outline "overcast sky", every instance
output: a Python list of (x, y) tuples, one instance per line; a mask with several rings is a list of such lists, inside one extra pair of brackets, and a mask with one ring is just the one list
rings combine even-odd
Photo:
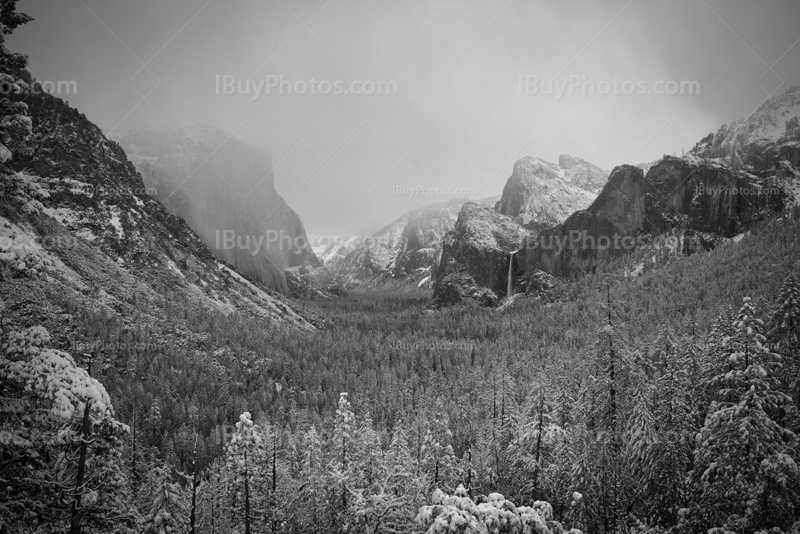
[[(10, 37), (9, 47), (30, 54), (30, 67), (42, 81), (76, 81), (78, 94), (60, 95), (106, 131), (209, 123), (272, 151), (277, 189), (300, 215), (309, 233), (350, 235), (371, 232), (414, 207), (452, 198), (458, 188), (473, 189), (478, 197), (500, 194), (516, 159), (528, 154), (554, 161), (563, 153), (582, 157), (608, 170), (621, 163), (637, 163), (686, 149), (719, 125), (746, 116), (770, 95), (800, 82), (800, 1), (684, 0), (479, 1), (399, 0), (385, 1), (175, 0), (22, 0), (17, 7), (37, 19)], [(368, 93), (372, 83), (394, 82), (382, 88), (394, 94), (281, 94), (276, 86), (266, 94), (266, 85), (282, 76), (295, 90), (315, 79), (317, 91), (360, 80)], [(224, 95), (225, 75), (262, 85), (262, 93)], [(623, 94), (632, 90), (674, 92), (684, 80), (684, 94)], [(397, 195), (397, 188), (424, 188), (426, 195)], [(539, 84), (548, 80), (574, 85), (559, 98), (560, 87)]]

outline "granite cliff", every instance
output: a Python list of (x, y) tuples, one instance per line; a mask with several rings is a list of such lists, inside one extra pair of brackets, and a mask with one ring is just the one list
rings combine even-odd
[(319, 261), (308, 243), (303, 224), (296, 212), (290, 208), (275, 189), (271, 157), (268, 152), (238, 139), (215, 127), (202, 125), (177, 129), (139, 129), (113, 136), (141, 173), (147, 190), (174, 215), (183, 218), (202, 239), (217, 257), (230, 263), (243, 273), (268, 287), (284, 293), (288, 292), (285, 269), (301, 266), (320, 266)]

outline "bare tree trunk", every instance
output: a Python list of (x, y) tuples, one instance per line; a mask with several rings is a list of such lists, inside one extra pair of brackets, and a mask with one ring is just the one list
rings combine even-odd
[(77, 494), (73, 499), (71, 509), (71, 518), (69, 534), (80, 534), (83, 515), (81, 508), (81, 500), (83, 492), (88, 444), (88, 439), (90, 431), (90, 405), (88, 399), (85, 405), (82, 424), (80, 448), (75, 490)]
[(137, 453), (136, 426), (136, 408), (134, 405), (134, 409), (132, 425), (132, 461), (131, 470), (132, 488), (134, 500), (135, 502), (138, 497), (139, 478), (137, 462)]
[(250, 534), (250, 505), (249, 484), (249, 480), (247, 464), (247, 454), (244, 450), (245, 470), (245, 475), (244, 479), (245, 489), (245, 534)]
[(538, 479), (540, 467), (541, 450), (541, 446), (543, 430), (544, 393), (544, 387), (542, 384), (540, 391), (540, 401), (539, 412), (538, 429), (535, 456), (535, 466), (533, 478), (533, 494), (532, 496), (535, 500), (538, 495)]
[(192, 470), (192, 495), (190, 519), (190, 534), (195, 534), (196, 530), (196, 502), (198, 481), (197, 472), (197, 435), (195, 432), (195, 439), (193, 455)]

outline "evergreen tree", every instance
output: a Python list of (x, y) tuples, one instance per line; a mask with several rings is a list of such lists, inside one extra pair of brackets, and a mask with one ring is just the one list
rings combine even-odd
[[(0, 7), (0, 87), (3, 95), (15, 94), (20, 95), (30, 92), (38, 82), (27, 68), (28, 62), (27, 55), (9, 50), (5, 43), (7, 38), (16, 28), (33, 20), (33, 18), (16, 10), (17, 0), (5, 0)], [(29, 155), (31, 151), (28, 145), (32, 131), (32, 123), (27, 111), (28, 107), (20, 98), (15, 101), (4, 96), (0, 101), (0, 163), (4, 163), (15, 155)]]
[(712, 380), (720, 389), (717, 400), (712, 402), (705, 424), (698, 435), (690, 481), (696, 485), (699, 497), (685, 518), (685, 525), (692, 529), (720, 527), (739, 532), (753, 532), (759, 529), (778, 527), (786, 529), (798, 512), (794, 509), (800, 501), (799, 487), (800, 475), (792, 457), (797, 438), (792, 432), (778, 424), (769, 414), (779, 405), (789, 400), (787, 396), (771, 388), (775, 382), (769, 374), (777, 368), (778, 357), (762, 345), (761, 323), (749, 298), (745, 298), (735, 323), (734, 342), (719, 356), (726, 361), (727, 370)]
[(20, 533), (33, 532), (44, 526), (65, 532), (85, 530), (132, 527), (138, 518), (132, 506), (122, 456), (123, 437), (128, 434), (129, 428), (116, 420), (110, 398), (103, 385), (77, 364), (70, 354), (46, 347), (51, 338), (46, 329), (36, 326), (21, 332), (6, 332), (0, 324), (0, 378), (4, 408), (0, 413), (0, 501), (0, 523)]
[(170, 472), (170, 467), (164, 463), (155, 468), (152, 473), (155, 489), (151, 506), (144, 527), (145, 534), (178, 534), (184, 532), (185, 522), (185, 517), (187, 513), (187, 508), (184, 495), (179, 485), (173, 481)]
[(345, 532), (350, 526), (353, 518), (350, 513), (351, 493), (355, 487), (355, 475), (357, 467), (354, 463), (354, 457), (356, 449), (356, 442), (355, 435), (357, 427), (357, 422), (346, 392), (342, 392), (339, 397), (338, 407), (336, 412), (332, 445), (331, 450), (333, 454), (328, 467), (331, 477), (330, 513), (334, 527)]
[(233, 524), (238, 526), (244, 534), (248, 534), (262, 530), (262, 518), (258, 512), (263, 509), (263, 505), (265, 494), (265, 484), (268, 480), (265, 470), (267, 460), (263, 442), (257, 427), (253, 422), (249, 412), (244, 412), (240, 416), (226, 452), (226, 468), (230, 473), (232, 485), (231, 504), (230, 509), (233, 520)]
[(315, 427), (311, 426), (306, 432), (303, 441), (304, 452), (301, 473), (301, 482), (300, 493), (301, 513), (298, 518), (300, 529), (305, 532), (316, 534), (324, 531), (323, 525), (327, 524), (325, 517), (326, 512), (327, 478), (325, 472), (325, 463), (321, 441)]
[[(800, 404), (800, 284), (793, 274), (786, 279), (782, 288), (769, 324), (768, 340), (770, 347), (779, 352), (783, 358), (783, 367), (778, 376), (781, 382), (781, 390), (790, 395), (794, 402), (795, 410)], [(794, 421), (796, 429), (798, 421)]]

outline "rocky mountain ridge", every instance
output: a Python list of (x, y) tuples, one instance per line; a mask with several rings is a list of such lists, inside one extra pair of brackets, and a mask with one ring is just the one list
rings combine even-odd
[(749, 116), (729, 124), (723, 124), (716, 133), (710, 133), (691, 149), (690, 154), (705, 158), (719, 160), (736, 169), (741, 169), (761, 175), (770, 173), (782, 161), (788, 161), (796, 168), (800, 163), (800, 84), (789, 88), (779, 96), (768, 99)]

